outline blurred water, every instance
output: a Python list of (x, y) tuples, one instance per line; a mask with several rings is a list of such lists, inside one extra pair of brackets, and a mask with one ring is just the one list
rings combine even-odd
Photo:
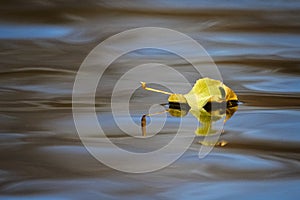
[[(300, 77), (300, 1), (286, 1), (282, 0), (266, 1), (253, 0), (235, 1), (150, 1), (110, 2), (91, 0), (82, 2), (70, 1), (64, 3), (60, 1), (34, 0), (24, 1), (13, 0), (1, 3), (0, 12), (0, 114), (0, 199), (116, 199), (120, 198), (201, 199), (239, 198), (248, 199), (297, 199), (299, 195), (300, 149), (299, 123), (300, 111)], [(81, 63), (87, 54), (100, 42), (112, 35), (128, 29), (143, 26), (156, 26), (169, 28), (180, 31), (190, 36), (202, 44), (215, 61), (221, 72), (225, 83), (235, 90), (243, 103), (233, 117), (226, 123), (225, 134), (221, 137), (229, 143), (224, 147), (215, 148), (209, 156), (202, 160), (198, 159), (199, 145), (196, 140), (186, 153), (172, 165), (158, 172), (139, 175), (126, 174), (112, 170), (95, 160), (85, 149), (78, 138), (74, 125), (71, 108), (71, 97), (74, 78)], [(132, 143), (112, 122), (109, 107), (111, 90), (120, 76), (133, 66), (153, 61), (170, 65), (180, 71), (192, 82), (199, 78), (187, 63), (173, 55), (152, 51), (138, 51), (121, 57), (109, 68), (99, 86), (96, 99), (97, 110), (106, 130), (116, 143), (125, 148), (130, 148), (137, 151), (150, 148), (142, 144)], [(164, 97), (141, 92), (135, 96), (131, 110), (133, 117), (137, 122), (141, 115), (147, 111), (147, 106), (154, 102), (161, 103), (165, 101)], [(158, 146), (172, 139), (176, 126), (176, 119), (170, 118), (162, 134), (156, 135)]]

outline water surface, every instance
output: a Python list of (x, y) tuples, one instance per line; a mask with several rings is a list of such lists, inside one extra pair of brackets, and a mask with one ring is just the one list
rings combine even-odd
[[(57, 1), (14, 1), (2, 3), (0, 15), (0, 153), (0, 199), (116, 199), (120, 198), (129, 199), (218, 199), (223, 198), (242, 199), (297, 199), (299, 195), (300, 177), (300, 138), (299, 133), (300, 95), (300, 2), (279, 0), (273, 1), (166, 1), (152, 1), (108, 2), (92, 0), (83, 2), (71, 1), (64, 3)], [(156, 172), (138, 175), (122, 173), (109, 168), (95, 160), (87, 151), (79, 140), (72, 117), (72, 89), (77, 70), (86, 56), (97, 44), (113, 34), (132, 28), (145, 26), (155, 26), (169, 28), (185, 33), (203, 45), (219, 67), (225, 84), (234, 89), (243, 103), (235, 114), (225, 125), (225, 132), (220, 138), (229, 142), (225, 147), (217, 147), (204, 159), (198, 159), (198, 151), (201, 145), (196, 140), (184, 155), (170, 166)], [(188, 63), (171, 54), (152, 51), (137, 51), (123, 56), (111, 65), (99, 85), (96, 98), (97, 112), (104, 125), (108, 135), (120, 146), (137, 151), (152, 150), (147, 145), (134, 143), (119, 130), (112, 121), (109, 104), (111, 91), (115, 83), (122, 74), (134, 66), (149, 62), (165, 63), (175, 68), (185, 75), (192, 84), (199, 77)], [(138, 90), (130, 110), (133, 118), (138, 120), (153, 102), (163, 103), (166, 98)], [(172, 138), (177, 127), (176, 120), (169, 117), (167, 127), (159, 134), (155, 136), (158, 146), (166, 143)]]

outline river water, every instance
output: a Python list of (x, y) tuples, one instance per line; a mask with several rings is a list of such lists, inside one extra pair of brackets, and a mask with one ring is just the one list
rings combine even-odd
[[(170, 1), (166, 0), (117, 2), (91, 0), (78, 2), (73, 0), (67, 1), (30, 0), (26, 1), (12, 0), (2, 4), (0, 8), (0, 150), (0, 199), (9, 199), (154, 199), (298, 199), (300, 192), (300, 122), (300, 1), (278, 0), (266, 1), (254, 0), (232, 1)], [(198, 151), (201, 145), (195, 140), (182, 157), (168, 167), (154, 172), (142, 174), (133, 174), (120, 172), (105, 166), (91, 156), (82, 144), (75, 129), (72, 113), (72, 90), (75, 77), (80, 65), (91, 50), (98, 44), (110, 36), (129, 29), (148, 26), (170, 28), (186, 34), (200, 43), (212, 57), (221, 72), (224, 83), (234, 90), (242, 103), (234, 115), (226, 122), (221, 139), (228, 141), (227, 146), (214, 148), (212, 152), (203, 159), (198, 159)], [(137, 151), (150, 150), (146, 143), (138, 144), (125, 137), (112, 121), (109, 107), (111, 90), (120, 76), (133, 66), (149, 62), (165, 63), (175, 68), (185, 75), (192, 84), (199, 77), (185, 62), (165, 52), (139, 51), (124, 56), (115, 61), (108, 69), (98, 87), (96, 98), (97, 114), (104, 123), (106, 134), (114, 139), (120, 146)], [(137, 121), (153, 102), (161, 103), (166, 100), (164, 96), (146, 92), (138, 91), (133, 99), (130, 112)], [(156, 135), (158, 145), (166, 143), (175, 133), (177, 125), (173, 117), (168, 117), (168, 127)], [(89, 121), (86, 125), (88, 131)]]

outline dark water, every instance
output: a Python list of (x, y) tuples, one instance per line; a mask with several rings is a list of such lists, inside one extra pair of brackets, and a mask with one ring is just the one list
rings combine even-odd
[[(300, 183), (300, 121), (300, 1), (275, 0), (271, 1), (247, 0), (239, 1), (134, 1), (117, 3), (101, 1), (57, 1), (37, 0), (21, 1), (15, 0), (1, 3), (0, 12), (0, 151), (0, 199), (115, 199), (121, 198), (166, 199), (298, 199)], [(225, 134), (220, 137), (229, 143), (224, 147), (217, 147), (204, 159), (198, 159), (199, 144), (195, 141), (186, 153), (177, 161), (168, 167), (156, 172), (138, 175), (122, 173), (111, 169), (95, 160), (82, 145), (77, 135), (72, 116), (72, 87), (77, 70), (85, 57), (97, 44), (113, 34), (132, 28), (144, 26), (155, 26), (169, 28), (185, 33), (202, 44), (218, 65), (225, 83), (235, 90), (243, 104), (225, 126)], [(171, 59), (169, 54), (156, 56), (141, 52), (135, 52), (117, 60), (108, 71), (97, 92), (96, 102), (98, 113), (105, 122), (106, 129), (120, 145), (137, 150), (141, 147), (118, 135), (120, 131), (110, 122), (109, 107), (111, 89), (116, 80), (132, 66), (151, 61), (164, 62), (179, 69), (193, 82), (198, 78), (181, 60)], [(146, 106), (154, 101), (164, 101), (163, 97), (142, 93), (136, 98), (131, 110), (133, 116), (138, 118), (143, 112), (147, 112)], [(163, 141), (173, 134), (171, 127), (165, 134), (157, 135), (159, 141)]]

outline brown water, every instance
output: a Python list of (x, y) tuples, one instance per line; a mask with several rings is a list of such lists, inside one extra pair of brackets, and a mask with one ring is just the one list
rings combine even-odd
[[(35, 0), (23, 1), (14, 0), (1, 3), (0, 12), (0, 157), (0, 198), (5, 199), (117, 199), (121, 198), (128, 199), (227, 199), (298, 199), (300, 192), (300, 122), (300, 2), (283, 0), (265, 1), (254, 0), (234, 1), (136, 1), (116, 3), (92, 0), (83, 2), (71, 1), (64, 3), (60, 1)], [(95, 160), (82, 145), (79, 139), (73, 122), (71, 97), (74, 78), (82, 61), (97, 44), (113, 34), (132, 28), (144, 26), (154, 26), (170, 28), (185, 33), (202, 44), (215, 61), (221, 72), (225, 83), (235, 90), (243, 104), (225, 126), (225, 134), (220, 137), (229, 143), (224, 147), (216, 147), (205, 159), (198, 159), (199, 144), (195, 141), (186, 153), (172, 165), (156, 172), (137, 175), (122, 173), (109, 168)], [(148, 147), (131, 143), (129, 139), (125, 139), (111, 120), (109, 105), (111, 89), (116, 80), (130, 67), (150, 61), (164, 62), (175, 67), (183, 73), (193, 82), (198, 78), (186, 64), (168, 54), (157, 54), (145, 51), (129, 54), (117, 60), (106, 73), (97, 93), (96, 103), (99, 116), (104, 122), (107, 131), (121, 146), (138, 150)], [(164, 101), (164, 97), (141, 92), (134, 100), (135, 104), (131, 108), (132, 117), (137, 119), (147, 111), (147, 106), (155, 101), (159, 103)], [(174, 134), (171, 117), (170, 126), (163, 134), (155, 136), (162, 143)]]

